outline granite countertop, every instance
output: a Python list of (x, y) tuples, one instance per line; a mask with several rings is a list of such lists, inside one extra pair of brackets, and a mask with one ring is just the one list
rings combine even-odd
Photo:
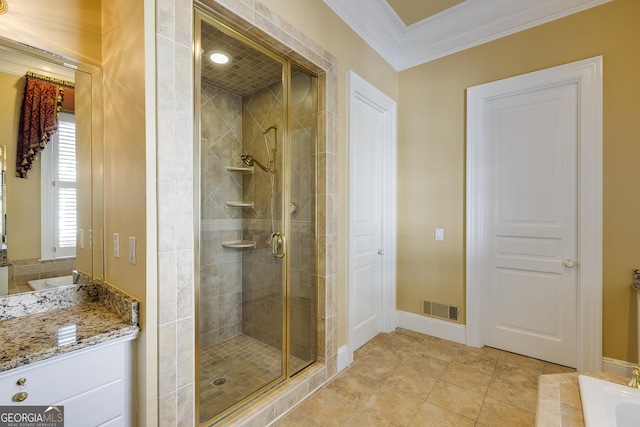
[(575, 373), (570, 373), (543, 375), (539, 376), (538, 389), (538, 399), (536, 415), (536, 427), (570, 426), (584, 426), (584, 422), (578, 380), (578, 375), (584, 375), (620, 384), (626, 385), (630, 379), (602, 372), (577, 372)]
[(125, 337), (136, 338), (139, 332), (138, 319), (139, 306), (138, 302), (107, 284), (84, 284), (14, 295), (0, 298), (0, 372), (15, 368), (98, 344)]

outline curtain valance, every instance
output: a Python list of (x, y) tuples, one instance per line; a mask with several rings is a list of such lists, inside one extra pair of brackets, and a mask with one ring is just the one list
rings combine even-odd
[(37, 158), (38, 153), (43, 150), (53, 135), (57, 132), (59, 110), (74, 112), (74, 102), (73, 83), (29, 72), (25, 75), (26, 81), (21, 109), (18, 136), (16, 166), (16, 176), (27, 179), (27, 173), (31, 168), (32, 164)]

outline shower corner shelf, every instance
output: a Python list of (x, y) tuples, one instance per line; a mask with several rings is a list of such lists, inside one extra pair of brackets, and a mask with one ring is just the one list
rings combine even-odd
[(225, 241), (221, 243), (223, 247), (230, 248), (240, 249), (245, 248), (254, 248), (256, 247), (256, 243), (255, 241), (243, 240), (238, 240), (234, 241)]
[(231, 201), (227, 201), (226, 204), (227, 207), (232, 207), (249, 208), (253, 208), (255, 203), (251, 202)]
[(227, 166), (226, 169), (229, 172), (237, 172), (245, 174), (253, 174), (254, 172), (254, 167), (241, 167)]

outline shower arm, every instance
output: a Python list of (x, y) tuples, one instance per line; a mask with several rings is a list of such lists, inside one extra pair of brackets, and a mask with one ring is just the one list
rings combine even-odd
[[(267, 164), (267, 171), (271, 172), (273, 165), (275, 161), (275, 155), (277, 151), (277, 135), (278, 125), (273, 125), (268, 128), (261, 133), (265, 136), (265, 145), (267, 152), (268, 159)], [(272, 130), (274, 131), (274, 140), (273, 153), (270, 154), (268, 144), (266, 138), (266, 134)]]

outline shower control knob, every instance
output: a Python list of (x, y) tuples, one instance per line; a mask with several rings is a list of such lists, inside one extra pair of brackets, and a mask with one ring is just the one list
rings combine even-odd
[(569, 259), (566, 260), (565, 259), (563, 263), (565, 267), (569, 268), (573, 268), (575, 266), (575, 262), (573, 260)]

